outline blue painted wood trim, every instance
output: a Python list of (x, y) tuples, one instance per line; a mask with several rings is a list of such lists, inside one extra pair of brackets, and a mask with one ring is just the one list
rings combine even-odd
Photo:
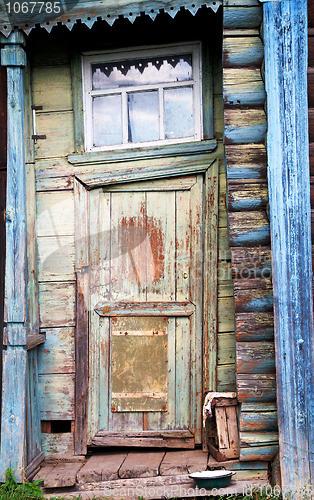
[(6, 243), (6, 264), (5, 287), (7, 318), (6, 341), (8, 345), (4, 357), (2, 397), (0, 482), (5, 479), (5, 470), (9, 468), (14, 471), (16, 478), (19, 482), (23, 481), (24, 469), (26, 465), (26, 378), (27, 308), (26, 285), (26, 179), (24, 140), (23, 67), (26, 63), (25, 53), (21, 46), (24, 42), (24, 35), (17, 31), (11, 34), (2, 50), (2, 59), (1, 63), (7, 67), (7, 118), (8, 122), (7, 165)]
[(311, 238), (308, 119), (307, 98), (307, 0), (290, 0), (286, 1), (269, 2), (263, 3), (268, 129), (267, 142), (269, 195), (270, 207), (274, 303), (278, 414), (280, 451), (283, 492), (298, 491), (310, 481), (314, 484), (314, 356), (312, 280), (311, 261)]

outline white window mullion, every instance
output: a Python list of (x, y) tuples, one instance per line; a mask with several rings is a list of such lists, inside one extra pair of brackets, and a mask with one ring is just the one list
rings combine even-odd
[(127, 96), (127, 92), (123, 91), (122, 94), (122, 143), (127, 145), (128, 141), (128, 109)]
[(158, 92), (159, 98), (159, 134), (160, 140), (166, 139), (165, 138), (165, 130), (164, 111), (164, 90), (163, 88), (159, 88)]

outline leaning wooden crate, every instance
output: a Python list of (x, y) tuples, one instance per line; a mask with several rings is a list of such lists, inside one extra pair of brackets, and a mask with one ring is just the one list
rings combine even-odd
[(234, 393), (211, 393), (206, 396), (204, 407), (205, 417), (208, 410), (212, 416), (204, 420), (205, 427), (204, 432), (205, 432), (204, 447), (218, 462), (239, 458), (239, 444), (238, 417), (237, 413), (238, 409), (238, 402)]

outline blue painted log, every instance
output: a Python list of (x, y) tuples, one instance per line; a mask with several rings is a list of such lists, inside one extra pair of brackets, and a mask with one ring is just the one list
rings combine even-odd
[(296, 498), (301, 498), (301, 489), (309, 482), (314, 485), (314, 356), (311, 244), (309, 157), (307, 85), (307, 2), (303, 0), (267, 2), (263, 5), (264, 19), (265, 69), (267, 98), (268, 132), (267, 139), (269, 192), (273, 264), (274, 309), (279, 437), (283, 494), (296, 493)]

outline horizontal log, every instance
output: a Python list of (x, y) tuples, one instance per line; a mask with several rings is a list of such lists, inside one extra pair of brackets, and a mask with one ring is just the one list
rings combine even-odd
[(276, 379), (275, 375), (267, 374), (236, 374), (238, 398), (239, 402), (276, 402)]
[(268, 186), (266, 181), (253, 183), (248, 183), (232, 181), (228, 183), (228, 209), (231, 211), (244, 211), (257, 210), (262, 209), (266, 207), (268, 202)]
[[(225, 36), (223, 42), (223, 65), (225, 68), (240, 67), (244, 67), (248, 68), (252, 67), (259, 68), (262, 63), (264, 55), (263, 44), (260, 37), (256, 36), (248, 37), (249, 36), (241, 37), (235, 37)], [(234, 9), (238, 11), (238, 7)], [(228, 27), (232, 28), (235, 26), (230, 26)]]
[(312, 142), (314, 141), (314, 108), (309, 108), (308, 112), (309, 130), (309, 141)]
[(268, 279), (262, 279), (258, 278), (256, 279), (239, 279), (234, 280), (234, 289), (235, 311), (236, 313), (255, 312), (270, 312), (273, 308), (273, 291), (271, 281)]
[(313, 176), (314, 176), (314, 143), (310, 143), (309, 146), (309, 150), (310, 168), (310, 175)]
[(231, 247), (232, 277), (239, 279), (246, 278), (270, 278), (271, 274), (271, 252), (270, 247), (267, 246), (263, 247)]
[(278, 431), (277, 411), (267, 412), (261, 412), (263, 411), (255, 412), (246, 412), (242, 409), (240, 413), (239, 424), (240, 431)]
[(249, 447), (257, 447), (263, 445), (273, 445), (278, 443), (278, 432), (240, 432), (240, 441), (241, 445), (240, 446), (244, 448)]
[(314, 27), (314, 2), (311, 0), (309, 0), (307, 5), (308, 13), (308, 27)]
[(176, 438), (168, 439), (149, 437), (130, 438), (120, 437), (101, 437), (95, 436), (92, 440), (92, 446), (99, 447), (111, 447), (115, 446), (132, 447), (146, 447), (161, 448), (176, 448), (194, 449), (195, 446), (194, 439), (188, 439), (190, 438), (182, 439)]
[[(253, 166), (264, 167), (266, 170), (267, 163), (267, 156), (266, 149), (265, 145), (255, 144), (245, 144), (243, 145), (226, 145), (225, 147), (227, 162), (229, 166), (237, 165), (241, 166)], [(314, 144), (313, 146), (313, 153), (314, 151)], [(265, 172), (265, 179), (266, 177), (266, 171)]]
[(223, 73), (223, 93), (225, 105), (259, 106), (263, 105), (266, 97), (264, 83), (261, 77), (260, 69), (250, 68), (251, 69), (241, 68), (224, 68)]
[(241, 411), (246, 412), (259, 412), (257, 413), (266, 412), (276, 412), (277, 410), (277, 406), (276, 402), (243, 402), (241, 405)]
[(240, 461), (245, 461), (258, 460), (265, 461), (263, 460), (272, 461), (279, 452), (279, 445), (269, 445), (267, 446), (258, 446), (254, 447), (240, 448)]
[(225, 109), (224, 114), (224, 120), (225, 126), (224, 130), (225, 136), (225, 144), (261, 143), (265, 140), (265, 136), (267, 128), (267, 122), (265, 113), (263, 109)]
[(262, 11), (260, 6), (244, 7), (227, 6), (224, 7), (223, 24), (224, 28), (230, 29), (253, 28), (259, 27), (262, 21)]
[(236, 369), (237, 373), (264, 373), (262, 374), (271, 373), (275, 373), (276, 369), (275, 360), (275, 351), (274, 342), (236, 342)]
[(308, 46), (308, 66), (314, 66), (314, 40), (313, 31), (309, 31), (311, 30), (311, 28), (309, 29)]
[(313, 108), (314, 106), (314, 68), (308, 68), (307, 74), (308, 86), (308, 106), (309, 108)]
[(236, 320), (236, 339), (238, 342), (257, 341), (272, 341), (274, 337), (274, 320), (272, 312), (250, 312), (248, 313), (237, 313), (235, 318)]
[(266, 245), (270, 245), (270, 236), (269, 221), (265, 211), (252, 211), (250, 212), (233, 212), (229, 213), (229, 238), (230, 246), (235, 246), (240, 247), (245, 246), (252, 247), (250, 246)]
[(101, 316), (107, 317), (118, 316), (191, 316), (195, 311), (195, 306), (190, 302), (116, 302), (100, 301), (94, 308), (95, 312)]

